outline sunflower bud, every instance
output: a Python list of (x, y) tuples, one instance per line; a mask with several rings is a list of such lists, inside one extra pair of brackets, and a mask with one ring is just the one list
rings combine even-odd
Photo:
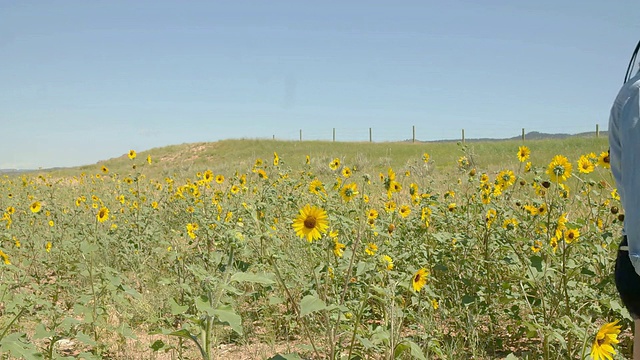
[(610, 210), (611, 213), (615, 215), (616, 214), (620, 211), (619, 210), (617, 206), (612, 206)]

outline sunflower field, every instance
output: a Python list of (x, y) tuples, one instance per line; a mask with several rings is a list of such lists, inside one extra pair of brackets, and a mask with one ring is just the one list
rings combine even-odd
[[(282, 158), (274, 151), (250, 161), (253, 165), (220, 174), (206, 168), (183, 175), (148, 176), (147, 169), (156, 160), (128, 151), (128, 171), (112, 172), (105, 164), (71, 177), (32, 173), (0, 177), (0, 358), (51, 359), (184, 359), (245, 358), (253, 344), (268, 344), (255, 358), (307, 359), (616, 359), (630, 353), (629, 316), (621, 305), (612, 279), (613, 265), (624, 217), (610, 172), (606, 149), (591, 149), (576, 159), (557, 154), (544, 163), (532, 163), (527, 146), (512, 148), (512, 161), (497, 171), (479, 168), (467, 147), (463, 147), (450, 175), (437, 177), (429, 152), (401, 167), (375, 171), (337, 154), (327, 157), (311, 153), (303, 158)], [(294, 171), (288, 163), (301, 163)]]

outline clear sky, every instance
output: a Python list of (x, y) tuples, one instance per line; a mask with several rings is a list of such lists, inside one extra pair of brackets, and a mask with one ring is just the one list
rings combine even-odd
[(297, 140), (301, 128), (305, 140), (331, 140), (333, 127), (338, 141), (367, 140), (372, 127), (374, 142), (410, 139), (415, 124), (417, 140), (456, 139), (464, 128), (466, 138), (519, 136), (521, 130), (557, 133), (575, 133), (606, 129), (609, 109), (622, 81), (633, 48), (640, 37), (636, 0), (603, 1), (599, 0), (337, 1), (65, 1), (0, 0), (0, 168), (29, 168), (83, 165), (122, 155), (130, 149), (140, 151), (165, 145), (236, 138), (271, 138)]

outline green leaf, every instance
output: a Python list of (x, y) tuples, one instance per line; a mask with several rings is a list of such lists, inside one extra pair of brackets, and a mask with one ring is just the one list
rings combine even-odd
[(255, 283), (265, 285), (270, 285), (275, 283), (275, 280), (272, 279), (273, 275), (269, 273), (265, 274), (258, 274), (243, 272), (239, 272), (231, 275), (230, 281), (243, 282)]
[(35, 340), (42, 339), (50, 337), (54, 335), (54, 333), (55, 332), (46, 330), (46, 329), (43, 323), (38, 323), (38, 325), (36, 325), (35, 332), (33, 336), (34, 341)]
[(176, 303), (174, 299), (173, 298), (169, 299), (169, 301), (170, 306), (172, 315), (177, 315), (182, 314), (187, 311), (188, 307), (189, 306), (182, 306)]
[(304, 316), (313, 312), (319, 311), (325, 309), (326, 307), (325, 303), (317, 297), (312, 295), (306, 295), (302, 300), (300, 305), (301, 307), (301, 316)]
[(188, 330), (184, 329), (180, 329), (182, 330), (172, 331), (163, 331), (163, 334), (191, 340), (195, 340), (195, 338)]
[(297, 354), (297, 353), (293, 353), (289, 354), (277, 354), (269, 358), (268, 360), (300, 360), (304, 359)]
[(530, 258), (531, 264), (531, 266), (535, 268), (538, 272), (542, 272), (542, 261), (543, 263), (542, 257), (538, 256), (533, 256)]
[(0, 354), (8, 352), (14, 357), (28, 360), (43, 359), (43, 355), (37, 351), (36, 347), (32, 344), (28, 343), (27, 339), (25, 334), (21, 333), (14, 333), (4, 336), (0, 342)]
[(157, 340), (152, 344), (151, 343), (150, 348), (155, 352), (159, 351), (161, 349), (165, 346), (165, 343), (161, 340)]
[(207, 297), (205, 296), (199, 296), (195, 298), (195, 304), (197, 309), (202, 312), (206, 312), (209, 316), (213, 316), (214, 309), (211, 306), (208, 301), (209, 301)]
[(394, 351), (394, 358), (399, 358), (407, 349), (410, 352), (411, 358), (415, 359), (426, 360), (426, 359), (419, 345), (409, 340), (404, 340), (399, 344), (397, 345)]
[(239, 335), (243, 335), (242, 320), (240, 316), (236, 314), (234, 310), (229, 306), (221, 306), (214, 310), (213, 311), (213, 315), (217, 316), (220, 321), (227, 324)]
[(94, 346), (96, 346), (97, 345), (95, 341), (88, 335), (83, 333), (84, 332), (78, 332), (75, 337), (75, 339), (87, 345)]

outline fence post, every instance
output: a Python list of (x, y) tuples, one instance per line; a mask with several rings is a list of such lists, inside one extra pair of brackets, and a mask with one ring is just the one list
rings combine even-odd
[(335, 142), (336, 136), (335, 138), (336, 131), (335, 127), (334, 129), (333, 127), (333, 142)]
[(464, 145), (465, 141), (465, 131), (466, 130), (462, 129), (462, 142)]
[(369, 128), (369, 142), (372, 142), (372, 128)]
[(275, 140), (275, 135), (272, 135), (272, 139)]
[(413, 135), (412, 136), (412, 143), (415, 143), (415, 138), (416, 140), (415, 133), (415, 125), (413, 125), (412, 128)]
[(599, 124), (596, 124), (596, 131), (595, 135), (596, 133), (596, 138), (599, 138)]
[(522, 133), (521, 135), (523, 143), (525, 140), (525, 128), (522, 128)]
[(300, 141), (302, 141), (302, 129), (300, 129), (300, 135), (299, 138), (300, 136)]

